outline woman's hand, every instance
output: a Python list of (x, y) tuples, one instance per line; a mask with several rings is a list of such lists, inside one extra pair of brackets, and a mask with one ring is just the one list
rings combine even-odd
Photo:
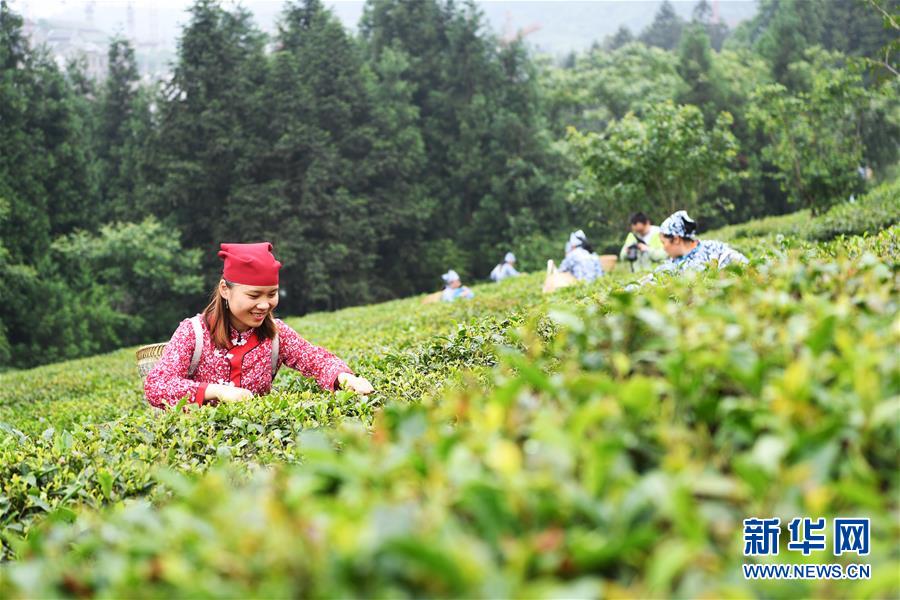
[(339, 386), (343, 389), (350, 389), (361, 395), (366, 395), (374, 392), (374, 388), (367, 379), (344, 372), (339, 374), (337, 379)]
[(221, 402), (236, 402), (248, 399), (254, 395), (250, 390), (244, 388), (217, 384), (210, 384), (207, 388), (207, 395), (212, 395)]

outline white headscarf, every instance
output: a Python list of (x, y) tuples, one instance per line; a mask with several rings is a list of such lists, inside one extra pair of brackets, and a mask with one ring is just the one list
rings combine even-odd
[(582, 246), (586, 239), (586, 236), (582, 229), (571, 233), (568, 241), (565, 247), (565, 252), (568, 253), (572, 250), (578, 247)]
[(504, 262), (509, 263), (517, 261), (515, 255), (511, 252), (507, 252), (504, 258)]
[(458, 274), (455, 270), (451, 269), (446, 273), (442, 275), (443, 281), (447, 284), (460, 279)]

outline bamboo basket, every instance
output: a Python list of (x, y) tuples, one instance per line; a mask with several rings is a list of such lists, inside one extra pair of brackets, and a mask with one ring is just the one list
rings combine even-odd
[(142, 346), (136, 352), (136, 360), (138, 370), (142, 379), (145, 378), (159, 360), (167, 344), (165, 342)]
[(570, 286), (578, 283), (578, 280), (571, 274), (567, 272), (560, 272), (552, 259), (548, 261), (545, 281), (543, 287), (543, 293), (551, 293), (561, 288)]
[(443, 291), (439, 291), (431, 294), (426, 295), (422, 300), (422, 304), (428, 304), (440, 302)]
[(612, 254), (605, 254), (599, 256), (600, 260), (604, 273), (608, 274), (612, 272), (615, 268), (619, 256)]

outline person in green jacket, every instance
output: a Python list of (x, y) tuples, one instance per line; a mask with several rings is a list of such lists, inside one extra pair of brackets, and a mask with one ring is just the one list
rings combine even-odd
[(630, 219), (631, 233), (629, 233), (620, 252), (620, 260), (629, 262), (633, 272), (649, 271), (654, 269), (656, 265), (668, 258), (662, 244), (659, 234), (659, 228), (652, 225), (649, 218), (643, 212), (635, 212)]

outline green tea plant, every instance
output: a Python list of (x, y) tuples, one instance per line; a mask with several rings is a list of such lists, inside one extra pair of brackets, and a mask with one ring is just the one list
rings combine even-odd
[[(95, 358), (79, 379), (75, 374), (86, 360), (34, 369), (33, 375), (52, 373), (71, 400), (54, 405), (51, 392), (29, 405), (26, 400), (35, 380), (25, 371), (6, 376), (17, 383), (7, 391), (8, 404), (0, 405), (13, 420), (0, 426), (0, 520), (5, 536), (26, 534), (32, 524), (52, 515), (71, 515), (71, 509), (81, 505), (96, 507), (121, 499), (150, 493), (154, 485), (150, 473), (160, 462), (187, 472), (203, 470), (223, 456), (239, 462), (266, 463), (293, 460), (293, 439), (304, 428), (334, 425), (347, 418), (370, 423), (374, 408), (389, 402), (415, 402), (438, 393), (463, 372), (495, 365), (495, 346), (509, 343), (508, 332), (520, 319), (520, 311), (533, 310), (547, 301), (540, 292), (541, 275), (530, 275), (502, 284), (478, 287), (482, 319), (459, 323), (480, 309), (474, 302), (422, 306), (417, 299), (334, 313), (331, 320), (315, 315), (299, 320), (298, 330), (317, 332), (316, 341), (352, 357), (351, 366), (370, 377), (378, 392), (365, 399), (342, 392), (334, 394), (320, 390), (316, 384), (285, 368), (278, 376), (272, 395), (250, 403), (162, 413), (149, 409), (142, 397), (132, 355), (127, 351)], [(560, 299), (613, 286), (613, 279), (567, 291)], [(355, 322), (368, 334), (359, 341)], [(390, 325), (391, 312), (401, 315)]]
[[(334, 313), (319, 313), (286, 322), (312, 342), (330, 349), (357, 369), (370, 369), (372, 359), (413, 348), (437, 336), (450, 334), (457, 325), (489, 317), (502, 317), (509, 313), (541, 302), (541, 276), (536, 274), (506, 281), (501, 285), (476, 286), (478, 296), (473, 302), (449, 304), (421, 305), (421, 298), (405, 299), (373, 306), (352, 308)], [(101, 356), (64, 362), (0, 375), (0, 420), (25, 433), (36, 435), (51, 427), (57, 430), (71, 429), (77, 424), (100, 423), (147, 411), (132, 348)], [(302, 378), (284, 367), (275, 382), (275, 389), (318, 389), (302, 383)]]
[(738, 243), (744, 238), (762, 238), (767, 241), (779, 235), (795, 240), (828, 241), (842, 235), (851, 236), (867, 233), (874, 234), (900, 221), (900, 180), (880, 185), (853, 203), (844, 203), (833, 206), (826, 212), (818, 216), (812, 217), (807, 209), (792, 214), (761, 219), (705, 233), (705, 237)]

